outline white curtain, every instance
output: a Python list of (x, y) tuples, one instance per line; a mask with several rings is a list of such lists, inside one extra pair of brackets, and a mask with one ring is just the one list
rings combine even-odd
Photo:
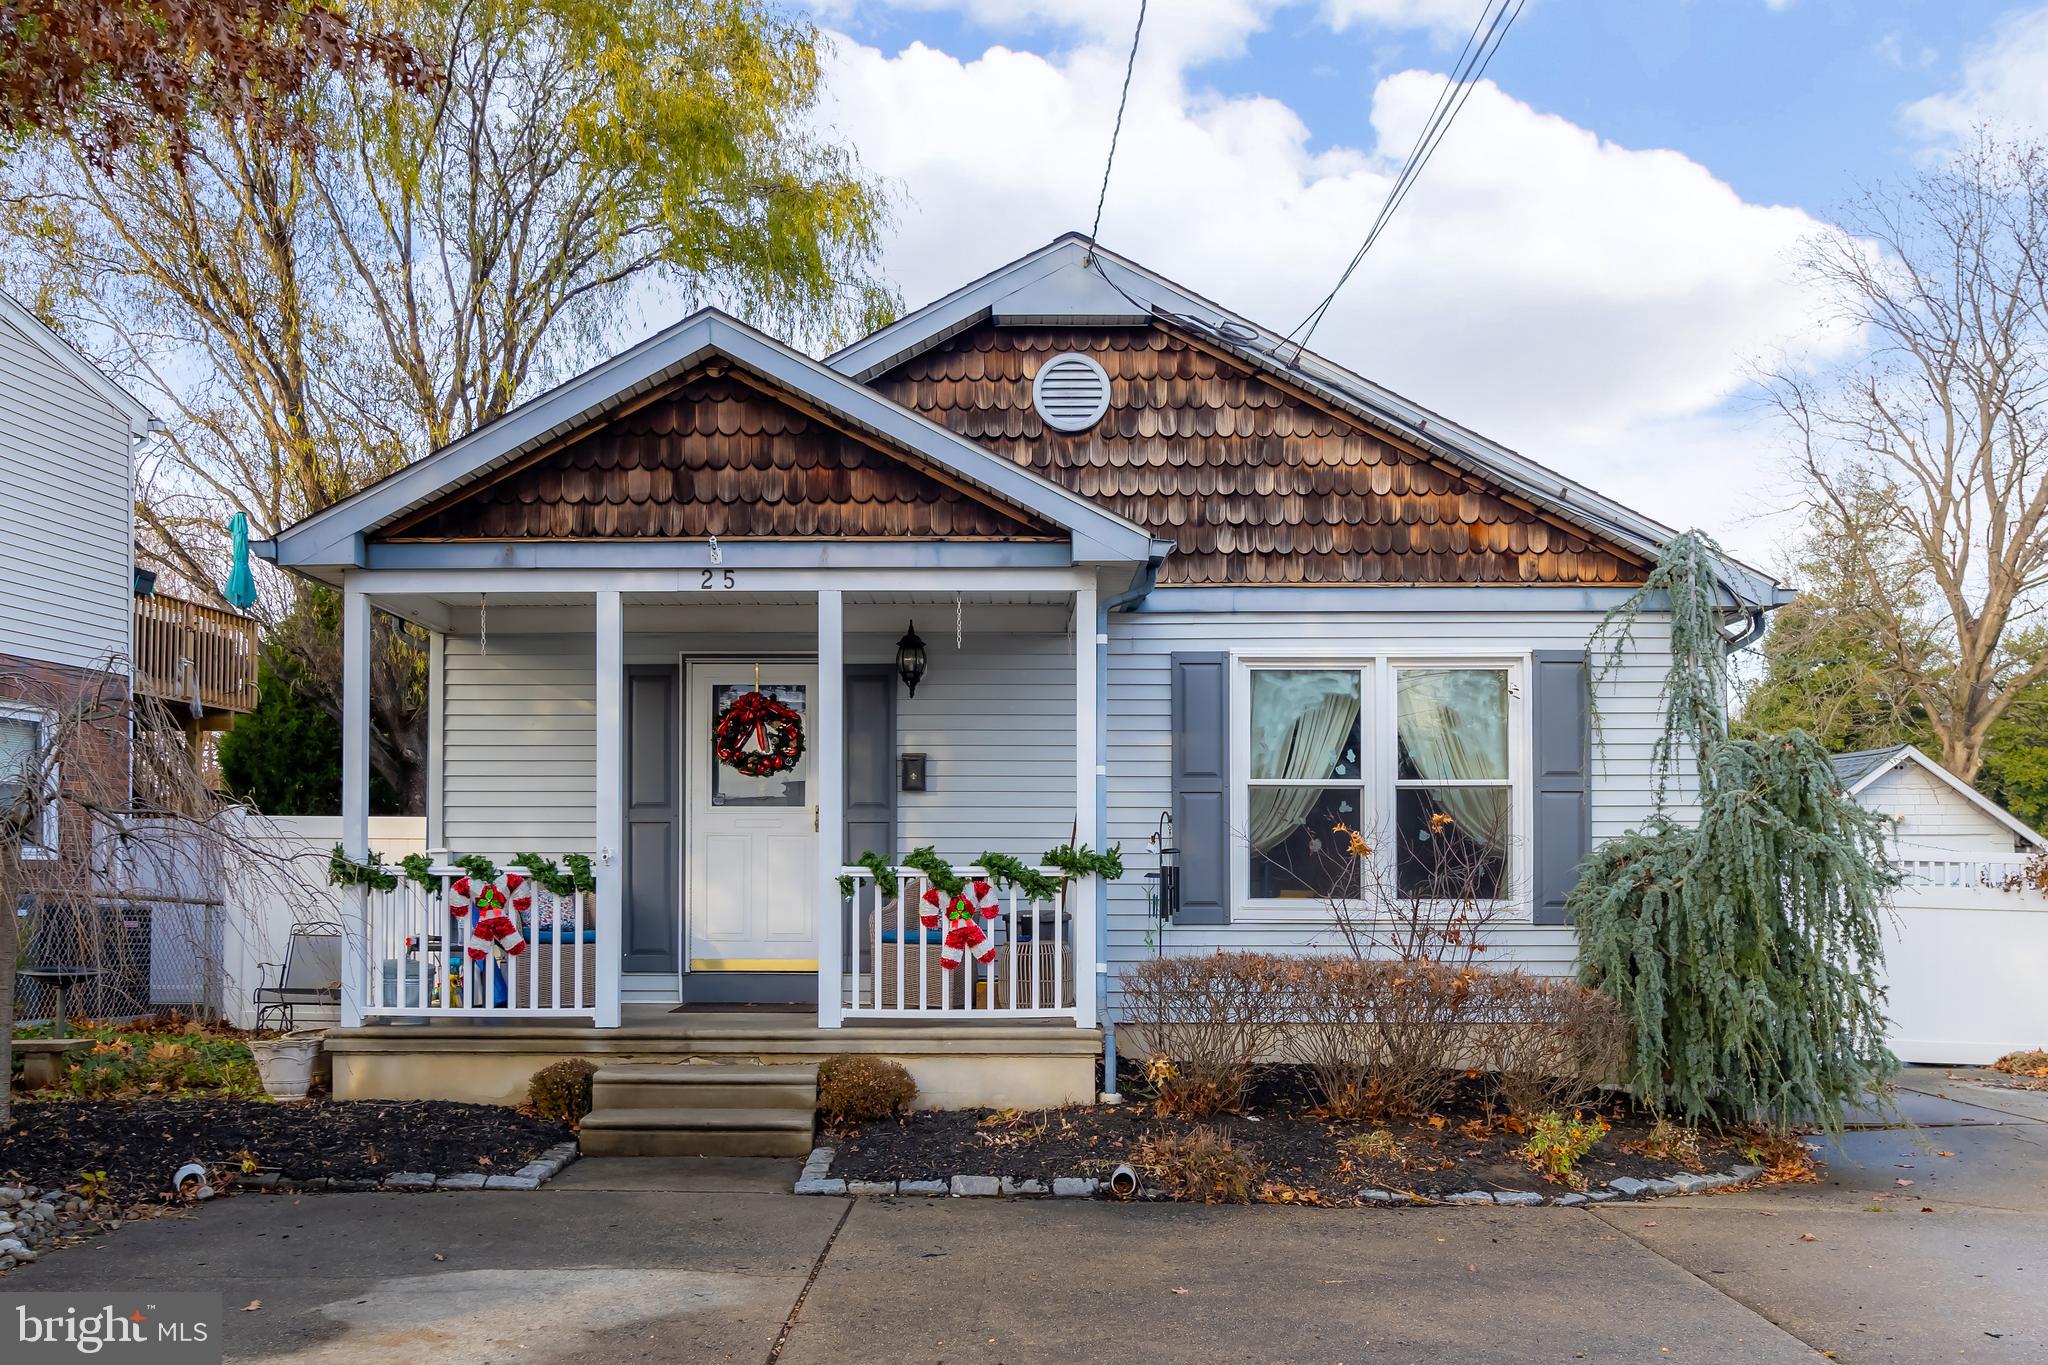
[[(1398, 691), (1399, 741), (1416, 776), (1426, 780), (1505, 779), (1505, 684), (1492, 670), (1410, 675)], [(1429, 796), (1467, 836), (1496, 847), (1504, 844), (1509, 831), (1492, 827), (1498, 823), (1497, 788), (1432, 787)]]
[[(1357, 696), (1324, 691), (1320, 699), (1301, 712), (1282, 735), (1258, 734), (1259, 751), (1255, 756), (1254, 772), (1261, 778), (1328, 778), (1339, 768), (1339, 756), (1359, 715)], [(1264, 852), (1294, 834), (1322, 794), (1321, 787), (1252, 788), (1249, 840), (1253, 852)], [(1355, 774), (1355, 756), (1345, 765)]]

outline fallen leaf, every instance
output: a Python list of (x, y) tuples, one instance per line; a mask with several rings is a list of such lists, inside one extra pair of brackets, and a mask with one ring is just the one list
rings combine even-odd
[(1812, 1233), (1803, 1233), (1798, 1236), (1800, 1241), (1810, 1243), (1818, 1240)]
[(1757, 1216), (1774, 1217), (1779, 1216), (1778, 1211), (1772, 1210), (1756, 1210)]
[(1955, 1156), (1955, 1152), (1948, 1150), (1940, 1150), (1936, 1152), (1937, 1157), (1950, 1158)]
[(1647, 1221), (1642, 1224), (1643, 1227), (1649, 1228), (1658, 1226), (1657, 1221), (1651, 1220), (1653, 1221)]
[(1177, 1295), (1186, 1295), (1189, 1291), (1185, 1288), (1172, 1288), (1170, 1292)]
[(1937, 1210), (1930, 1206), (1922, 1206), (1920, 1210), (1923, 1213), (1933, 1213)]
[(432, 1259), (436, 1262), (445, 1262), (446, 1258), (445, 1254), (436, 1252), (438, 1253), (433, 1253)]
[(1897, 1178), (1894, 1183), (1900, 1187), (1910, 1187), (1915, 1183), (1912, 1179), (1904, 1178)]
[(261, 1299), (253, 1299), (239, 1311), (246, 1312), (251, 1312), (260, 1311), (263, 1305)]

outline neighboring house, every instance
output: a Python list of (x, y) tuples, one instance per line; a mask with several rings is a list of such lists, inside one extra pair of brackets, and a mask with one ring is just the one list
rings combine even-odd
[[(712, 309), (699, 313), (289, 530), (258, 552), (344, 592), (345, 839), (365, 853), (370, 607), (396, 612), (431, 632), (428, 845), (443, 855), (593, 852), (596, 910), (570, 954), (542, 930), (509, 989), (468, 974), (460, 1006), (436, 985), (448, 915), (405, 888), (357, 906), (341, 1033), (332, 1037), (338, 1093), (511, 1096), (538, 1062), (570, 1050), (655, 1060), (728, 1053), (771, 1058), (861, 1048), (905, 1057), (932, 1102), (1037, 1103), (1089, 1098), (1123, 968), (1158, 950), (1327, 948), (1336, 936), (1316, 890), (1341, 863), (1338, 822), (1371, 832), (1388, 876), (1417, 896), (1432, 894), (1427, 859), (1403, 856), (1437, 832), (1502, 890), (1493, 961), (1564, 973), (1575, 953), (1563, 903), (1581, 857), (1649, 811), (1667, 627), (1651, 618), (1591, 699), (1585, 652), (1602, 614), (1642, 582), (1671, 532), (1126, 260), (1069, 235), (817, 362)], [(962, 868), (988, 851), (1026, 858), (1065, 841), (1122, 847), (1129, 875), (1069, 891), (1058, 908), (1003, 908), (991, 981), (970, 991), (850, 864), (865, 849), (894, 860), (927, 843)], [(747, 778), (714, 755), (713, 717), (756, 687), (802, 714), (805, 756), (787, 773)], [(1770, 578), (1728, 562), (1721, 587), (1732, 636), (1788, 597)], [(1157, 833), (1170, 827), (1179, 890), (1160, 922)], [(674, 1014), (726, 1004), (793, 1002), (816, 1015)], [(487, 1040), (459, 1018), (437, 1032), (392, 1020), (511, 1015)], [(898, 659), (914, 633), (926, 664), (913, 690)]]
[[(148, 410), (17, 303), (0, 293), (0, 808), (13, 805), (25, 774), (46, 775), (75, 796), (118, 806), (128, 804), (130, 746), (125, 728), (94, 725), (46, 762), (65, 715), (91, 695), (156, 696), (172, 708), (173, 722), (193, 734), (223, 726), (255, 703), (255, 623), (212, 607), (140, 592), (150, 577), (135, 570), (136, 447), (157, 427)], [(149, 1008), (149, 937), (122, 961), (101, 960), (123, 939), (91, 926), (39, 922), (30, 954), (104, 967), (97, 995), (77, 1003), (92, 1013)], [(81, 801), (44, 803), (43, 828), (27, 857), (52, 864), (43, 885), (86, 856), (90, 835)], [(41, 1004), (32, 997), (21, 1006), (31, 1016)]]
[(1904, 1062), (1921, 1064), (1982, 1065), (2014, 1050), (2041, 1047), (2048, 1038), (2048, 1000), (2040, 986), (2048, 971), (2048, 890), (2037, 880), (2048, 841), (1911, 744), (1836, 755), (1835, 768), (1850, 796), (1892, 820), (1901, 881), (1883, 923), (1888, 1043)]
[(1834, 766), (1851, 797), (1892, 820), (1900, 858), (1908, 859), (2037, 851), (2048, 847), (2048, 840), (1912, 745), (1902, 745), (1835, 755)]

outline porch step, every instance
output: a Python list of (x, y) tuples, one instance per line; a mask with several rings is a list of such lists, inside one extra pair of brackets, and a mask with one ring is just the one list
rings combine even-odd
[(813, 1114), (809, 1109), (718, 1107), (646, 1107), (592, 1111), (583, 1121), (580, 1144), (587, 1155), (602, 1156), (804, 1156), (813, 1148)]
[(622, 1064), (600, 1068), (593, 1077), (593, 1108), (581, 1125), (581, 1146), (587, 1154), (622, 1156), (801, 1156), (811, 1151), (816, 1099), (816, 1065), (677, 1064)]
[(603, 1111), (662, 1108), (723, 1108), (794, 1109), (809, 1113), (816, 1107), (816, 1066), (786, 1065), (625, 1064), (601, 1068), (593, 1077), (593, 1109)]

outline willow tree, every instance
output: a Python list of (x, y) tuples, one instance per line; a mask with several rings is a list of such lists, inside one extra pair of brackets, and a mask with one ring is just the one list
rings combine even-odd
[[(896, 301), (874, 270), (888, 204), (880, 187), (817, 122), (822, 76), (819, 30), (758, 0), (364, 0), (348, 12), (418, 48), (442, 78), (427, 88), (334, 72), (306, 81), (290, 118), (243, 118), (233, 106), (199, 113), (183, 146), (138, 141), (110, 162), (61, 130), (36, 141), (9, 165), (0, 210), (0, 272), (9, 288), (131, 383), (171, 425), (143, 474), (143, 550), (190, 587), (219, 583), (224, 566), (223, 522), (239, 510), (260, 538), (481, 425), (624, 343), (631, 318), (659, 324), (702, 302), (717, 302), (798, 344), (825, 345), (885, 321)], [(421, 769), (419, 641), (380, 620), (373, 690), (373, 765), (397, 791), (415, 791)], [(333, 609), (311, 590), (270, 575), (263, 585), (267, 638), (336, 712)]]
[[(1847, 797), (1821, 744), (1803, 732), (1731, 738), (1727, 712), (1727, 646), (1716, 604), (1718, 546), (1695, 531), (1670, 542), (1644, 587), (1608, 615), (1597, 634), (1596, 676), (1617, 668), (1645, 615), (1668, 600), (1671, 657), (1662, 734), (1656, 749), (1655, 810), (1643, 828), (1596, 849), (1568, 903), (1578, 928), (1581, 979), (1619, 1001), (1632, 1032), (1631, 1084), (1639, 1101), (1684, 1119), (1840, 1127), (1843, 1112), (1897, 1069), (1884, 1041), (1881, 918), (1894, 877), (1886, 849), (1884, 820)], [(1697, 803), (1697, 820), (1682, 819), (1673, 799), (1675, 786)]]

